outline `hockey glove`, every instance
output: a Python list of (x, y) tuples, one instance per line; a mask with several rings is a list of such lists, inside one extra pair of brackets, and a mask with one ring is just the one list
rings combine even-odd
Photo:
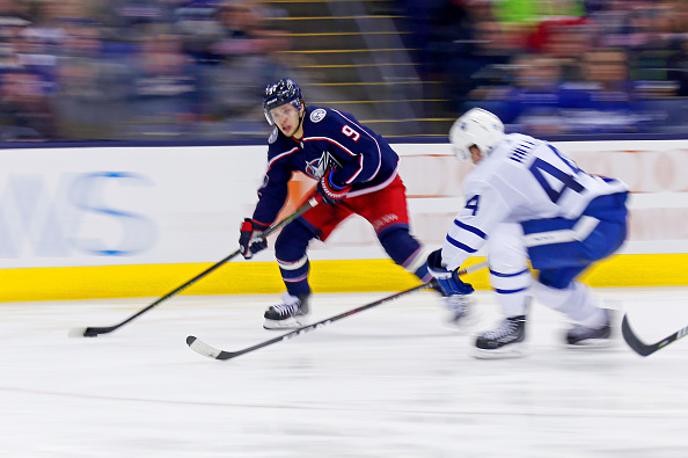
[(471, 284), (463, 282), (458, 275), (458, 270), (450, 271), (445, 268), (442, 264), (441, 248), (429, 254), (427, 261), (428, 270), (433, 277), (445, 296), (460, 295), (467, 295), (473, 293), (474, 289)]
[(351, 189), (351, 185), (345, 185), (341, 186), (335, 183), (333, 179), (334, 169), (331, 168), (327, 170), (319, 182), (317, 189), (321, 196), (323, 202), (330, 205), (333, 205), (343, 200)]
[(250, 218), (245, 218), (241, 225), (239, 242), (242, 256), (246, 259), (250, 259), (255, 254), (267, 248), (267, 241), (262, 238), (262, 233), (270, 226), (268, 225), (262, 224)]

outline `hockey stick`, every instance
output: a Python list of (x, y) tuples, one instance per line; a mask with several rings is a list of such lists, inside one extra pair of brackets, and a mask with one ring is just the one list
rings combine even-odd
[[(77, 328), (70, 331), (69, 335), (76, 337), (95, 337), (100, 334), (104, 334), (112, 332), (121, 327), (173, 296), (220, 267), (222, 265), (240, 254), (242, 250), (240, 248), (225, 257), (186, 282), (169, 292), (141, 310), (123, 321), (115, 325), (104, 327), (95, 327)], [(276, 231), (298, 218), (310, 209), (318, 205), (319, 202), (314, 196), (291, 214), (276, 224), (270, 227), (263, 232), (261, 239), (264, 239)]]
[[(312, 324), (303, 326), (287, 333), (234, 352), (218, 349), (200, 340), (196, 337), (191, 335), (187, 336), (186, 341), (187, 345), (194, 351), (204, 356), (219, 360), (228, 360), (236, 357), (262, 348), (284, 340), (289, 339), (318, 328), (335, 322), (339, 320), (380, 305), (424, 288), (431, 287), (433, 282), (431, 281), (397, 293), (327, 318)], [(483, 262), (466, 268), (459, 271), (459, 275), (463, 275), (483, 268), (487, 266), (487, 262)]]
[(688, 335), (688, 326), (681, 329), (661, 340), (652, 344), (646, 344), (639, 339), (630, 326), (627, 315), (624, 315), (622, 322), (622, 335), (627, 344), (637, 353), (645, 357), (665, 347), (675, 341), (687, 335)]

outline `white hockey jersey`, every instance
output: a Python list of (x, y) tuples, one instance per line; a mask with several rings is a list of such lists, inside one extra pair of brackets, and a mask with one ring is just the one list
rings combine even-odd
[(582, 170), (571, 160), (547, 142), (520, 134), (510, 134), (469, 173), (464, 184), (465, 206), (457, 215), (450, 227), (443, 243), (442, 257), (447, 269), (457, 269), (468, 257), (482, 246), (493, 228), (499, 223), (508, 222), (518, 223), (531, 220), (559, 217), (574, 219), (579, 218), (593, 198), (627, 191), (627, 186), (622, 182), (588, 174)]

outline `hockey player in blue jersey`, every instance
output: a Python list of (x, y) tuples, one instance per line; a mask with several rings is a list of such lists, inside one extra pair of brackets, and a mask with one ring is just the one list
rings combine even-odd
[[(311, 291), (308, 281), (309, 263), (307, 248), (312, 239), (326, 240), (335, 227), (352, 214), (359, 214), (371, 223), (382, 246), (391, 258), (423, 281), (431, 280), (426, 264), (427, 255), (418, 242), (410, 233), (404, 185), (398, 173), (398, 157), (386, 140), (358, 122), (352, 115), (332, 108), (306, 106), (298, 85), (292, 79), (282, 79), (266, 87), (263, 107), (266, 119), (274, 128), (268, 140), (268, 164), (262, 187), (258, 190), (259, 200), (252, 217), (245, 219), (241, 227), (239, 241), (246, 259), (267, 246), (258, 237), (275, 220), (287, 197), (287, 184), (293, 172), (300, 171), (318, 181), (317, 192), (321, 203), (293, 222), (284, 227), (275, 243), (276, 258), (287, 290), (282, 302), (269, 307), (264, 315), (266, 330), (301, 326), (309, 310), (308, 302)], [(466, 313), (467, 298), (463, 295), (448, 294), (442, 299), (458, 323)]]
[[(593, 263), (614, 253), (624, 242), (627, 232), (627, 186), (620, 181), (588, 174), (550, 143), (521, 134), (505, 134), (501, 119), (486, 110), (475, 108), (462, 115), (451, 128), (450, 139), (456, 154), (462, 158), (470, 158), (477, 166), (469, 173), (464, 184), (465, 205), (451, 224), (442, 247), (428, 257), (428, 268), (446, 294), (470, 294), (470, 288), (457, 277), (456, 271), (469, 256), (486, 244), (491, 284), (506, 317), (497, 328), (478, 335), (476, 342), (476, 357), (520, 356), (530, 297), (534, 297), (544, 304), (566, 314), (576, 325), (567, 332), (566, 339), (569, 345), (576, 346), (608, 342), (611, 332), (609, 311), (598, 306), (598, 301), (588, 288), (575, 279)], [(538, 272), (537, 280), (533, 281), (527, 259)]]

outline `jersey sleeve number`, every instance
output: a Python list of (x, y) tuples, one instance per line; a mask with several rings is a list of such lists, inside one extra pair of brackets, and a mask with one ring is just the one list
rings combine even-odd
[(480, 201), (480, 195), (475, 195), (468, 199), (464, 208), (469, 210), (472, 212), (472, 216), (476, 215), (479, 209)]
[(343, 125), (342, 130), (341, 130), (343, 134), (350, 138), (355, 142), (357, 142), (360, 138), (360, 133), (358, 132), (348, 125)]

